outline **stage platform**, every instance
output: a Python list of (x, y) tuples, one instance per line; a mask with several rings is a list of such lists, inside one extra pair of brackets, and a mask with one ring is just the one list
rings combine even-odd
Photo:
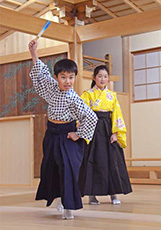
[(2, 230), (79, 230), (161, 230), (161, 185), (133, 185), (133, 193), (125, 196), (120, 194), (118, 198), (123, 202), (119, 205), (111, 205), (109, 197), (103, 196), (98, 198), (102, 204), (98, 205), (88, 205), (88, 201), (87, 197), (83, 197), (84, 209), (74, 212), (75, 218), (74, 220), (62, 220), (60, 212), (59, 214), (55, 207), (55, 202), (49, 207), (45, 207), (46, 201), (34, 201), (36, 189), (35, 187), (31, 188), (0, 188), (0, 228)]

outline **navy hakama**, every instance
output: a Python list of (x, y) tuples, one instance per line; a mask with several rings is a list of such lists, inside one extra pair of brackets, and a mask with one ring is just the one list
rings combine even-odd
[(130, 183), (125, 162), (123, 149), (119, 146), (117, 142), (111, 144), (110, 139), (112, 133), (111, 112), (96, 112), (99, 119), (96, 128), (93, 138), (89, 145), (85, 145), (85, 149), (83, 162), (80, 171), (79, 183), (82, 196), (87, 195), (107, 195), (122, 194), (120, 193), (126, 194), (132, 192), (131, 184)]
[(54, 199), (61, 196), (62, 203), (65, 209), (69, 209), (74, 210), (82, 208), (82, 204), (80, 192), (78, 182), (79, 171), (82, 161), (83, 157), (84, 145), (84, 139), (78, 139), (77, 141), (73, 141), (67, 138), (67, 133), (76, 131), (76, 122), (74, 121), (70, 123), (60, 124), (56, 124), (49, 121), (48, 120), (46, 133), (43, 142), (43, 161), (42, 159), (40, 182), (35, 200), (39, 200), (43, 199), (47, 200), (47, 206), (51, 205)]

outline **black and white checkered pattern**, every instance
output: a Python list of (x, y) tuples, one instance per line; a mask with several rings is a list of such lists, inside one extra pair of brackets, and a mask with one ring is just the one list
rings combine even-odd
[(92, 140), (92, 139), (96, 125), (98, 120), (96, 115), (83, 101), (76, 93), (72, 87), (70, 90), (66, 91), (60, 91), (57, 81), (53, 78), (52, 78), (47, 66), (40, 60), (38, 59), (32, 69), (30, 73), (30, 76), (33, 82), (36, 91), (41, 97), (47, 101), (48, 105), (48, 118), (54, 120), (69, 121), (78, 120), (80, 124), (79, 128), (76, 133), (77, 133), (79, 137), (84, 138), (88, 140)]

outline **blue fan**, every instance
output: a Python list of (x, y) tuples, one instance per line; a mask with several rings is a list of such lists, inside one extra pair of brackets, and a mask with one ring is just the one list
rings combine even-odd
[(47, 21), (44, 25), (39, 33), (36, 38), (36, 40), (40, 38), (41, 36), (45, 31), (51, 23), (50, 21)]

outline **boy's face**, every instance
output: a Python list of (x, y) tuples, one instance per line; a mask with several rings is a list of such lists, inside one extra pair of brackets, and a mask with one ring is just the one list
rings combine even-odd
[(65, 72), (62, 72), (58, 73), (58, 76), (55, 76), (55, 78), (58, 82), (59, 87), (61, 91), (67, 91), (72, 87), (73, 87), (75, 80), (76, 77), (74, 72), (72, 73)]

